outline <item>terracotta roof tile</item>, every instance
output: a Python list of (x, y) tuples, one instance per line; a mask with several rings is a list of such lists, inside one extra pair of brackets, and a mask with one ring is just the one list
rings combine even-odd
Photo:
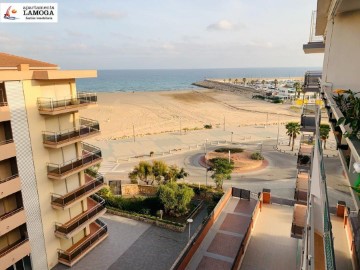
[(21, 64), (29, 64), (30, 68), (52, 68), (57, 67), (57, 65), (40, 61), (31, 59), (29, 58), (22, 57), (0, 52), (0, 68), (4, 68), (9, 67), (7, 68), (12, 68), (16, 67)]

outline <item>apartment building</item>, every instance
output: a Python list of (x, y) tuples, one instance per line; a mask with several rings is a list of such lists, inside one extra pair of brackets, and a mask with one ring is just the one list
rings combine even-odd
[(101, 198), (94, 194), (104, 186), (103, 177), (91, 169), (102, 161), (101, 150), (82, 141), (100, 133), (99, 123), (94, 120), (81, 118), (79, 111), (97, 103), (96, 94), (77, 93), (75, 79), (97, 77), (96, 71), (90, 70), (63, 71), (56, 65), (3, 53), (0, 53), (0, 259), (0, 269), (51, 269), (58, 263), (72, 266), (97, 245), (107, 237), (107, 225), (98, 219), (106, 211)]
[[(353, 112), (346, 109), (354, 106), (345, 98), (352, 94), (346, 91), (350, 89), (355, 96), (360, 92), (360, 84), (358, 73), (360, 66), (360, 2), (351, 0), (317, 0), (317, 10), (313, 12), (311, 29), (309, 42), (303, 46), (304, 53), (324, 53), (322, 75), (319, 81), (319, 90), (324, 101), (328, 119), (334, 133), (339, 155), (344, 172), (351, 186), (354, 187), (349, 189), (353, 198), (355, 209), (345, 208), (344, 219), (344, 226), (351, 252), (354, 270), (359, 268), (360, 248), (360, 221), (359, 208), (360, 204), (358, 191), (360, 176), (360, 137), (358, 132), (351, 125), (337, 124), (338, 120), (344, 116), (348, 118), (354, 117), (352, 121), (360, 121), (360, 117), (356, 117), (356, 113), (359, 114), (359, 108)], [(342, 107), (337, 101), (339, 94), (343, 95), (345, 104)]]

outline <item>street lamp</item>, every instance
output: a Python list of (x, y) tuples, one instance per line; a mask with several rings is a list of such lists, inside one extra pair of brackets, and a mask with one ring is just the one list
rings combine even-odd
[(191, 224), (193, 221), (193, 219), (187, 219), (187, 221), (189, 225), (188, 242), (189, 240), (190, 242), (191, 234)]
[(277, 118), (278, 122), (277, 136), (277, 147), (279, 143), (279, 114), (277, 114), (278, 118), (277, 116), (278, 120)]
[(261, 142), (257, 144), (260, 146), (260, 154), (262, 154), (263, 142)]

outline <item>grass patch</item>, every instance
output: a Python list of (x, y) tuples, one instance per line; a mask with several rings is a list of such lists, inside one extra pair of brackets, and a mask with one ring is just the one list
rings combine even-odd
[(220, 153), (228, 153), (230, 151), (232, 153), (241, 153), (245, 150), (241, 148), (230, 148), (222, 147), (224, 148), (219, 148), (214, 150), (215, 152)]

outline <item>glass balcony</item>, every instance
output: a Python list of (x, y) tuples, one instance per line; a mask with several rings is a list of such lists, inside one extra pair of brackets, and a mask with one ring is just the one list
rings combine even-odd
[(97, 135), (100, 131), (99, 122), (89, 119), (84, 118), (80, 118), (79, 127), (74, 128), (56, 132), (47, 131), (43, 132), (43, 142), (44, 146), (52, 148), (59, 148), (67, 145), (73, 143), (92, 137), (93, 135)]
[(294, 199), (299, 203), (305, 203), (306, 205), (308, 198), (308, 190), (309, 180), (309, 176), (308, 172), (302, 172), (300, 171), (297, 176), (296, 182), (295, 193)]
[(71, 192), (64, 195), (52, 194), (51, 203), (54, 208), (59, 209), (65, 209), (69, 207), (80, 200), (93, 194), (100, 190), (104, 185), (104, 180), (103, 176), (99, 174), (94, 178), (89, 175), (85, 174), (85, 185), (82, 186), (78, 188)]
[(303, 45), (303, 49), (305, 54), (320, 53), (324, 53), (325, 47), (323, 36), (316, 35), (316, 15), (317, 15), (316, 11), (313, 11), (311, 19), (310, 35), (308, 43)]
[(107, 229), (107, 225), (100, 220), (96, 220), (96, 221), (90, 224), (90, 234), (82, 239), (76, 243), (70, 248), (67, 250), (58, 250), (58, 258), (59, 262), (66, 265), (71, 267), (76, 263), (89, 252), (100, 243), (108, 236)]
[(20, 260), (26, 256), (30, 254), (30, 244), (28, 238), (23, 238), (4, 249), (0, 251), (0, 265), (1, 269), (6, 269), (11, 266), (16, 262)]
[(317, 105), (313, 104), (305, 104), (303, 107), (301, 117), (300, 127), (300, 131), (305, 132), (315, 132), (316, 130), (316, 117)]
[(92, 104), (97, 104), (97, 97), (96, 93), (78, 93), (76, 97), (65, 99), (59, 100), (55, 100), (51, 98), (41, 97), (37, 99), (38, 109), (40, 114), (49, 115), (55, 115), (77, 111), (82, 108)]
[(20, 181), (18, 174), (15, 174), (6, 178), (0, 179), (0, 199), (1, 199), (10, 195), (21, 190)]
[(102, 160), (102, 154), (100, 148), (90, 145), (91, 144), (82, 143), (82, 150), (83, 154), (81, 157), (77, 158), (71, 160), (61, 164), (49, 163), (47, 165), (48, 177), (51, 179), (64, 179), (69, 176), (73, 174), (77, 173), (90, 167), (101, 162)]
[(23, 207), (20, 207), (16, 209), (1, 216), (0, 217), (0, 236), (5, 234), (14, 229), (20, 226), (26, 222), (25, 212)]
[(104, 205), (105, 201), (98, 196), (94, 195), (92, 197), (87, 199), (87, 203), (88, 209), (84, 212), (69, 221), (65, 224), (55, 224), (55, 235), (61, 238), (65, 238), (69, 239), (81, 230), (85, 228), (89, 224), (94, 221), (99, 217), (103, 215), (107, 211)]

